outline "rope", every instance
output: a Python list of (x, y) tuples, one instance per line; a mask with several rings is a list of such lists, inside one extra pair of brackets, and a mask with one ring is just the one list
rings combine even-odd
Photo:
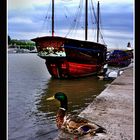
[[(99, 13), (100, 17), (100, 21), (99, 25), (100, 23), (100, 28), (99, 33), (101, 34), (99, 34), (103, 42), (103, 44), (106, 44), (103, 38), (102, 32), (101, 31), (102, 27), (101, 20), (101, 13)], [(92, 5), (91, 3), (92, 7), (92, 8), (95, 19), (96, 25), (97, 23), (97, 17), (94, 9), (93, 2), (92, 0), (91, 1)]]
[[(90, 19), (91, 19), (91, 22), (92, 24), (91, 24), (91, 28), (93, 30), (93, 40), (95, 39), (96, 36), (96, 33), (94, 29), (94, 15), (92, 10), (92, 6), (90, 6), (90, 16), (92, 17)], [(93, 26), (92, 26), (93, 25)]]
[[(74, 18), (72, 22), (71, 18), (72, 19), (69, 15), (71, 15), (70, 12), (66, 6), (64, 6), (64, 16), (67, 22), (69, 22), (70, 26), (70, 27), (68, 31), (65, 36), (66, 37), (70, 34), (74, 36), (77, 34), (77, 30), (78, 30), (81, 23), (82, 12), (83, 6), (83, 0), (80, 0), (78, 6), (78, 7), (74, 15)], [(94, 32), (96, 36), (96, 33), (94, 31), (94, 24), (97, 24), (97, 18), (94, 7), (93, 2), (92, 0), (91, 0), (90, 13), (91, 19), (90, 19), (92, 23), (93, 27), (92, 25), (91, 27), (93, 31), (93, 36), (95, 39), (94, 34)], [(50, 24), (48, 24), (49, 23), (50, 23), (51, 18), (50, 11), (51, 3), (50, 1), (47, 11), (47, 13), (44, 20), (43, 27), (44, 27), (46, 21), (49, 22), (46, 24), (49, 25), (45, 27), (48, 27), (50, 26)], [(100, 36), (104, 44), (105, 44), (105, 43), (101, 30), (99, 32), (99, 36)], [(101, 25), (100, 29), (102, 29), (102, 22), (100, 17), (100, 22), (99, 24)], [(60, 0), (64, 2), (72, 1), (73, 0)], [(81, 28), (84, 28), (82, 23)], [(100, 16), (101, 18), (101, 15), (99, 12)], [(55, 21), (55, 25), (57, 24)], [(49, 29), (49, 33), (51, 32)], [(54, 17), (57, 18), (57, 16)]]
[(43, 28), (48, 26), (45, 26), (46, 21), (49, 20), (47, 21), (51, 20), (51, 17), (49, 13), (51, 4), (51, 2), (50, 2), (47, 10), (47, 14), (46, 14), (42, 27)]
[(100, 30), (101, 28), (100, 32), (101, 38), (104, 44), (106, 44), (103, 37), (101, 30), (102, 30), (102, 23), (101, 12), (99, 13), (100, 17), (100, 24), (99, 22), (100, 26)]
[(73, 21), (73, 25), (72, 23), (71, 26), (68, 32), (65, 37), (66, 37), (71, 33), (75, 31), (78, 24), (76, 22), (78, 21), (78, 17), (82, 18), (81, 17), (81, 13), (82, 9), (81, 10), (82, 4), (80, 3), (83, 3), (83, 0), (80, 0), (78, 7), (78, 8), (74, 17), (75, 17)]

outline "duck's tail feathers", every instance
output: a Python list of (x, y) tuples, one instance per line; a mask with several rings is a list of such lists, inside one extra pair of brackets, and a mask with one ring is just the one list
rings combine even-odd
[(106, 135), (107, 131), (105, 128), (101, 127), (100, 127), (96, 129), (96, 133), (105, 133)]
[(107, 130), (103, 127), (94, 122), (94, 124), (99, 128), (96, 129), (96, 133), (107, 133)]

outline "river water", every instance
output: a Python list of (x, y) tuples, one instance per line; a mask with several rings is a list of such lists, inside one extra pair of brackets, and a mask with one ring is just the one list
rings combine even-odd
[(46, 101), (46, 98), (51, 96), (55, 93), (60, 91), (66, 93), (68, 97), (69, 102), (68, 103), (68, 109), (69, 113), (79, 114), (83, 110), (84, 110), (86, 106), (92, 102), (97, 95), (101, 93), (101, 92), (106, 86), (110, 82), (106, 81), (99, 80), (94, 76), (83, 78), (68, 80), (62, 80), (52, 79), (46, 68), (45, 64), (45, 60), (38, 57), (37, 54), (8, 54), (8, 140), (52, 140), (57, 137), (58, 133), (59, 133), (55, 123), (55, 118), (56, 112), (59, 106), (59, 102), (55, 100), (53, 101)]

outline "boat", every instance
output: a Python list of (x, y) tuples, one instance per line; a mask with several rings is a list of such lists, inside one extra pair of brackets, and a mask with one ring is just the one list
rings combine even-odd
[(52, 0), (52, 32), (51, 30), (52, 35), (51, 36), (47, 36), (39, 37), (31, 39), (31, 40), (35, 42), (38, 54), (38, 56), (45, 60), (46, 65), (49, 72), (53, 78), (63, 79), (63, 78), (67, 79), (68, 78), (76, 78), (93, 75), (97, 74), (102, 70), (105, 63), (106, 63), (106, 59), (107, 45), (105, 44), (99, 43), (99, 39), (100, 27), (99, 25), (100, 21), (100, 16), (99, 18), (100, 12), (100, 6), (98, 1), (97, 8), (97, 17), (96, 15), (97, 21), (97, 41), (91, 42), (93, 41), (88, 41), (88, 0), (85, 0), (85, 40), (82, 40), (65, 37), (57, 36), (54, 35), (54, 24), (55, 20), (54, 15), (54, 0)]
[(121, 67), (126, 67), (132, 62), (133, 56), (133, 50), (113, 50), (110, 54), (107, 61), (108, 65), (108, 66)]

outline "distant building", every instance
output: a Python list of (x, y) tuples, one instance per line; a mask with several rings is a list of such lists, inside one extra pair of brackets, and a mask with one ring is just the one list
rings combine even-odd
[(128, 50), (132, 50), (132, 48), (130, 42), (128, 42), (127, 47)]

